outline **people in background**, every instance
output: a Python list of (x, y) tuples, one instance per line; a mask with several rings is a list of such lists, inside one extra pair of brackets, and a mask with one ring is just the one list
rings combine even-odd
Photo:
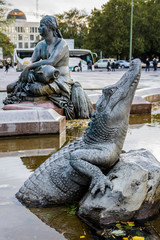
[(107, 71), (110, 71), (111, 69), (111, 67), (110, 60), (107, 60)]
[(157, 65), (158, 63), (155, 57), (153, 60), (153, 67), (155, 72), (157, 69)]
[(82, 61), (81, 59), (78, 65), (78, 71), (81, 71), (82, 73)]
[(115, 71), (115, 62), (114, 59), (111, 65), (112, 72), (113, 71)]
[(10, 68), (10, 64), (6, 59), (5, 64), (5, 72), (8, 72), (9, 66)]
[(92, 61), (90, 59), (87, 63), (88, 67), (88, 70), (91, 71), (92, 71)]
[(150, 65), (149, 58), (147, 58), (146, 61), (146, 71), (150, 71)]

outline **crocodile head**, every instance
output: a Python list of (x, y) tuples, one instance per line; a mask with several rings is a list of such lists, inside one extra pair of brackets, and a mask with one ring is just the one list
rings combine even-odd
[(105, 114), (110, 124), (110, 125), (115, 124), (111, 122), (115, 121), (117, 125), (123, 119), (125, 115), (129, 115), (132, 101), (134, 96), (135, 91), (137, 87), (140, 77), (141, 67), (141, 63), (139, 59), (136, 59), (131, 62), (129, 70), (125, 73), (119, 81), (113, 85), (105, 87), (102, 91), (102, 95), (98, 101), (96, 105), (96, 112), (94, 113), (101, 114)]
[[(139, 59), (136, 59), (131, 62), (129, 69), (122, 77), (117, 83), (104, 87), (102, 91), (102, 95), (96, 104), (96, 109), (92, 116), (92, 121), (89, 123), (89, 127), (84, 135), (84, 140), (88, 141), (92, 140), (96, 138), (98, 143), (100, 140), (100, 132), (103, 134), (101, 135), (109, 137), (109, 132), (112, 132), (111, 129), (116, 130), (120, 124), (122, 126), (122, 122), (126, 122), (126, 125), (128, 125), (128, 119), (132, 102), (134, 95), (136, 89), (140, 78), (141, 68), (141, 63)], [(108, 133), (105, 135), (105, 130)], [(103, 141), (103, 136), (101, 140)]]

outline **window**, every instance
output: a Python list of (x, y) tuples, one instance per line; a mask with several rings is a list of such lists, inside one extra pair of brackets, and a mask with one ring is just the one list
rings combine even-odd
[(26, 34), (27, 33), (29, 32), (29, 28), (27, 26), (25, 29)]
[(34, 27), (30, 27), (30, 33), (34, 33)]
[(37, 33), (38, 32), (38, 28), (36, 26), (35, 28), (35, 33)]
[(25, 42), (24, 44), (24, 48), (28, 48), (28, 42)]
[(39, 41), (39, 35), (36, 35), (36, 41)]
[(24, 35), (24, 41), (28, 41), (29, 40), (29, 36), (28, 35)]
[(24, 28), (22, 27), (18, 27), (18, 32), (24, 32)]
[(34, 35), (30, 35), (30, 40), (33, 41), (34, 41)]
[(23, 46), (22, 42), (19, 42), (18, 46), (19, 44), (19, 48), (23, 48)]
[(19, 34), (18, 36), (18, 40), (22, 40), (22, 34)]
[(30, 43), (30, 48), (34, 48), (35, 47), (35, 43)]
[(12, 38), (14, 42), (17, 41), (17, 35), (14, 34), (12, 37)]

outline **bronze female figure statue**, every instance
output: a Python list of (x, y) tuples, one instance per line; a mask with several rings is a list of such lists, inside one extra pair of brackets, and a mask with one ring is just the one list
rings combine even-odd
[[(75, 118), (75, 112), (74, 105), (71, 100), (71, 93), (74, 83), (70, 76), (69, 67), (69, 50), (68, 46), (66, 42), (62, 37), (60, 30), (58, 29), (58, 25), (56, 17), (47, 15), (40, 20), (39, 32), (44, 40), (40, 41), (36, 46), (33, 53), (31, 60), (32, 63), (25, 68), (21, 74), (18, 81), (7, 86), (8, 97), (4, 100), (4, 104), (18, 103), (24, 101), (27, 96), (45, 96), (54, 103), (61, 108), (64, 108), (66, 117), (67, 119), (71, 119)], [(87, 98), (87, 105), (91, 104), (83, 90), (83, 97)], [(76, 84), (74, 89), (81, 86)], [(90, 111), (89, 115), (93, 108), (90, 106)]]

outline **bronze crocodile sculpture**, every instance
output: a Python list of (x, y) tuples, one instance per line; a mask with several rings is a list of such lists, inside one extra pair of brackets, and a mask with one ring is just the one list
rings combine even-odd
[(118, 161), (123, 145), (127, 131), (130, 111), (131, 106), (135, 91), (140, 78), (141, 68), (141, 63), (139, 59), (136, 59), (131, 62), (129, 70), (125, 73), (119, 81), (113, 85), (104, 87), (101, 96), (96, 105), (96, 109), (92, 116), (89, 126), (83, 136), (67, 145), (47, 159), (29, 178), (20, 189), (16, 196), (23, 204), (36, 207), (53, 205), (54, 204), (62, 204), (78, 200), (82, 197), (89, 188), (93, 196), (99, 190), (104, 193), (106, 187), (113, 187), (107, 176), (108, 170)]

